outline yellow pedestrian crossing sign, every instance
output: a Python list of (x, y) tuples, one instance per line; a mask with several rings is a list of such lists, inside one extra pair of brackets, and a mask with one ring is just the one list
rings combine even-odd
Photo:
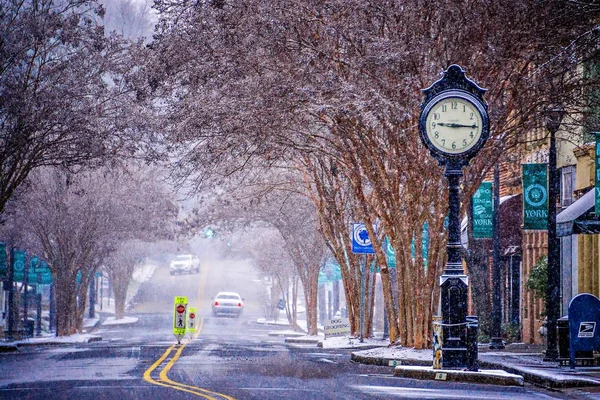
[(197, 313), (197, 309), (194, 307), (189, 307), (188, 310), (188, 321), (187, 332), (191, 335), (195, 334), (197, 329), (196, 330)]
[(188, 302), (187, 297), (177, 296), (174, 300), (174, 319), (173, 332), (179, 343), (185, 334), (186, 333), (187, 305)]

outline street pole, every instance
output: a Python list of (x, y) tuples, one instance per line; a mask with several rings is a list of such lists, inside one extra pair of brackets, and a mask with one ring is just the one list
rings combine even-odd
[(465, 274), (462, 266), (460, 227), (460, 200), (459, 193), (462, 174), (462, 162), (450, 161), (446, 164), (445, 175), (448, 181), (448, 197), (449, 203), (448, 226), (447, 261), (441, 280), (441, 295), (443, 334), (444, 341), (443, 348), (443, 363), (444, 367), (454, 368), (466, 366), (468, 357), (464, 337), (468, 304), (468, 278)]
[(493, 207), (494, 211), (493, 216), (493, 274), (492, 317), (492, 337), (490, 345), (490, 349), (503, 349), (505, 348), (501, 335), (501, 323), (502, 321), (500, 287), (501, 283), (500, 258), (500, 201), (499, 188), (500, 184), (499, 173), (499, 165), (497, 161), (494, 167), (493, 200)]
[(100, 277), (100, 310), (103, 310), (103, 283), (104, 285), (103, 272)]
[(547, 111), (546, 127), (550, 134), (550, 140), (548, 166), (549, 183), (548, 198), (548, 220), (547, 224), (548, 234), (548, 255), (547, 276), (548, 282), (546, 290), (547, 339), (547, 346), (544, 359), (546, 361), (555, 361), (558, 359), (557, 340), (557, 321), (559, 317), (560, 309), (560, 243), (557, 235), (556, 226), (556, 206), (559, 193), (558, 180), (556, 140), (555, 135), (559, 128), (565, 111), (561, 108), (557, 108)]
[(362, 259), (361, 268), (361, 283), (360, 306), (360, 343), (364, 342), (365, 308), (365, 287), (366, 281), (365, 283), (366, 265), (366, 255), (363, 255)]
[(89, 299), (89, 318), (95, 318), (95, 314), (96, 292), (96, 277), (94, 272), (90, 283), (89, 294), (90, 298)]
[(36, 336), (41, 336), (41, 332), (42, 312), (42, 294), (37, 292), (36, 297)]
[(23, 319), (23, 331), (27, 333), (28, 331), (28, 311), (29, 296), (28, 292), (29, 280), (29, 269), (27, 266), (27, 262), (25, 260), (23, 285), (24, 285), (24, 301), (23, 308), (24, 312)]
[(56, 320), (55, 311), (55, 302), (54, 287), (54, 283), (53, 281), (50, 285), (49, 298), (49, 331), (51, 331), (55, 329), (56, 328), (55, 324)]
[(8, 322), (6, 338), (12, 341), (14, 333), (14, 310), (15, 306), (14, 295), (14, 250), (12, 247), (10, 253), (10, 258), (7, 264), (7, 276), (8, 298)]

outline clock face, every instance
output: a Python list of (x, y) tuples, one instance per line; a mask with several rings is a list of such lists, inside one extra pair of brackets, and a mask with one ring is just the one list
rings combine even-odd
[(474, 103), (465, 98), (456, 96), (445, 96), (438, 100), (433, 100), (430, 106), (426, 107), (425, 132), (427, 137), (433, 146), (441, 153), (452, 155), (459, 155), (467, 152), (477, 145), (482, 134), (483, 127), (482, 112)]

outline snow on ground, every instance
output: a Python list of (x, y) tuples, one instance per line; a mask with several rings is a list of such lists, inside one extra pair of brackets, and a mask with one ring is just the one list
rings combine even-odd
[[(144, 264), (139, 266), (134, 270), (127, 294), (127, 304), (131, 301), (143, 283), (150, 279), (157, 267), (155, 264)], [(95, 307), (97, 312), (113, 314), (115, 313), (115, 307), (113, 293), (107, 293), (108, 286), (106, 286), (101, 301), (99, 300)]]
[[(322, 341), (323, 348), (328, 348), (332, 349), (339, 348), (355, 348), (359, 349), (365, 347), (372, 348), (375, 346), (387, 346), (389, 343), (389, 341), (380, 339), (370, 338), (364, 338), (362, 343), (359, 338), (346, 336), (341, 337), (333, 337), (327, 338)], [(386, 349), (384, 347), (377, 349)]]
[(85, 329), (89, 329), (94, 327), (100, 322), (100, 318), (84, 318), (84, 322), (83, 327)]
[(35, 345), (46, 344), (66, 344), (87, 343), (96, 340), (101, 340), (100, 336), (89, 334), (79, 333), (67, 336), (63, 336), (57, 337), (52, 334), (44, 335), (46, 336), (37, 337), (11, 342), (11, 344), (16, 345), (30, 345), (37, 344)]
[(132, 275), (132, 279), (137, 282), (141, 283), (145, 282), (152, 276), (154, 272), (157, 267), (157, 265), (153, 264), (145, 264), (135, 269)]
[(115, 319), (115, 317), (109, 317), (104, 320), (102, 324), (103, 326), (108, 325), (115, 325), (132, 324), (137, 322), (139, 318), (135, 317), (131, 317), (125, 316), (124, 318), (120, 319)]
[(409, 348), (398, 346), (389, 346), (389, 342), (380, 340), (378, 341), (383, 347), (374, 348), (355, 352), (358, 355), (366, 357), (374, 357), (388, 359), (392, 360), (397, 359), (405, 359), (433, 361), (433, 352), (431, 349), (417, 350), (413, 348)]

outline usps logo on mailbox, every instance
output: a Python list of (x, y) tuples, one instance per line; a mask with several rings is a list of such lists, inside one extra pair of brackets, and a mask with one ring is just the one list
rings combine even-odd
[(579, 328), (578, 337), (581, 338), (593, 338), (595, 332), (596, 322), (581, 322)]

